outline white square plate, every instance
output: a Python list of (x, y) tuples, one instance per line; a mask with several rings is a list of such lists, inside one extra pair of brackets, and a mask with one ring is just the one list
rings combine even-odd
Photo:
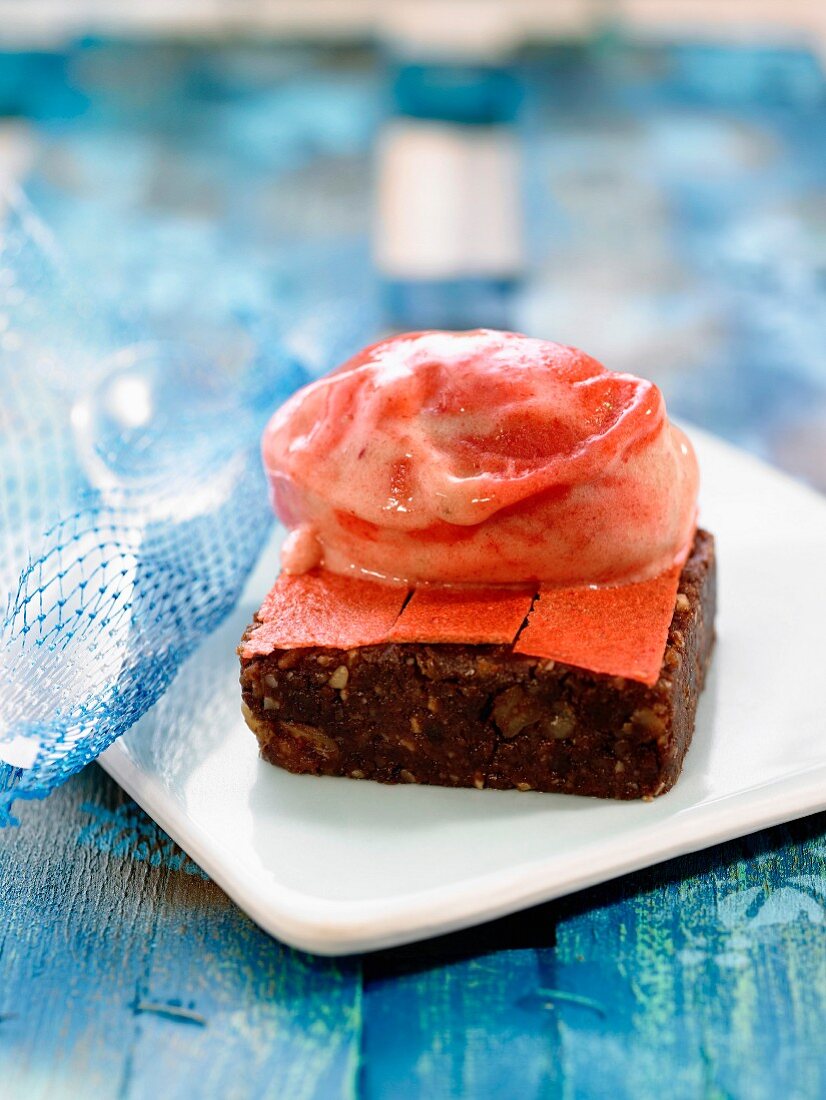
[(430, 788), (291, 775), (259, 760), (256, 741), (241, 719), (236, 645), (278, 569), (275, 540), (265, 553), (235, 614), (191, 657), (161, 701), (100, 759), (106, 769), (261, 927), (294, 946), (328, 955), (374, 949), (438, 934), (495, 917), (663, 860), (826, 807), (826, 737), (822, 688), (826, 613), (826, 501), (754, 459), (696, 430), (692, 432), (702, 469), (701, 521), (716, 534), (720, 567), (719, 637), (712, 674), (701, 702), (695, 738), (675, 790), (651, 803), (615, 803), (562, 795)]

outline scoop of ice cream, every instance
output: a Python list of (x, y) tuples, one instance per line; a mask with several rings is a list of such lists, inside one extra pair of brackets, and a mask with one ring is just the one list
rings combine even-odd
[(537, 581), (559, 585), (621, 583), (653, 576), (685, 560), (695, 528), (698, 475), (695, 455), (683, 433), (668, 423), (662, 394), (652, 382), (610, 371), (577, 349), (508, 332), (481, 330), (463, 333), (423, 332), (394, 337), (370, 346), (335, 371), (299, 391), (275, 413), (265, 431), (262, 451), (277, 514), (291, 531), (281, 556), (285, 570), (300, 573), (320, 564), (333, 572), (371, 575), (392, 583), (511, 584)]

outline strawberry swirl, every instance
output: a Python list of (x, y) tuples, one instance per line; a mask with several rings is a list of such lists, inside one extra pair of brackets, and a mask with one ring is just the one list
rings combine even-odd
[(694, 451), (684, 434), (668, 421), (661, 391), (651, 382), (609, 370), (578, 349), (509, 332), (482, 330), (467, 332), (421, 332), (392, 337), (368, 347), (332, 373), (298, 391), (273, 416), (263, 435), (263, 457), (276, 513), (290, 530), (281, 555), (286, 572), (301, 573), (320, 565), (335, 573), (365, 576), (396, 584), (513, 585), (538, 582), (548, 585), (613, 585), (648, 579), (684, 562), (695, 534), (698, 472)]

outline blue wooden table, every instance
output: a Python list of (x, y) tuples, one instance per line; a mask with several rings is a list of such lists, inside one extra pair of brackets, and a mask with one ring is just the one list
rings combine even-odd
[[(0, 1093), (10, 1097), (249, 1097), (322, 1098), (655, 1097), (816, 1098), (826, 1095), (826, 816), (821, 815), (684, 858), (483, 927), (406, 948), (338, 961), (303, 956), (262, 934), (95, 764), (43, 802), (18, 806), (20, 825), (0, 835)], [(824, 227), (826, 94), (818, 65), (805, 54), (688, 49), (637, 51), (603, 41), (589, 50), (554, 51), (526, 58), (528, 96), (523, 118), (535, 257), (515, 306), (517, 327), (585, 346), (612, 366), (651, 375), (663, 385), (672, 408), (826, 488), (826, 386), (823, 308)], [(284, 240), (301, 235), (309, 257), (335, 239), (341, 256), (362, 258), (369, 211), (369, 148), (380, 116), (381, 69), (369, 51), (87, 43), (54, 55), (8, 54), (0, 63), (0, 112), (14, 117), (14, 141), (24, 132), (26, 184), (67, 248), (113, 303), (135, 298), (156, 329), (231, 340), (262, 317), (293, 271), (281, 258)]]
[(257, 929), (95, 765), (41, 804), (23, 807), (20, 828), (5, 837), (0, 859), (3, 894), (1, 936), (0, 1069), (4, 1095), (26, 1097), (360, 1097), (629, 1097), (668, 1095), (672, 1097), (821, 1097), (826, 1089), (826, 817), (821, 815), (680, 860), (465, 933), (361, 958), (322, 960), (285, 948)]

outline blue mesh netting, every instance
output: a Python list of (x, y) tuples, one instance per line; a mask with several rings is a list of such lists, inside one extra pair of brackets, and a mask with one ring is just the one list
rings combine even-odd
[(265, 539), (272, 518), (259, 457), (259, 434), (268, 413), (308, 375), (286, 344), (305, 344), (312, 369), (323, 368), (356, 343), (357, 315), (316, 312), (309, 327), (281, 342), (274, 334), (287, 332), (276, 319), (266, 333), (250, 329), (251, 352), (240, 362), (216, 362), (190, 348), (145, 340), (123, 322), (95, 315), (38, 218), (20, 195), (5, 199), (0, 228), (0, 587), (10, 595), (0, 616), (0, 822), (8, 823), (13, 799), (42, 797), (106, 748), (160, 696), (195, 645), (230, 611)]

